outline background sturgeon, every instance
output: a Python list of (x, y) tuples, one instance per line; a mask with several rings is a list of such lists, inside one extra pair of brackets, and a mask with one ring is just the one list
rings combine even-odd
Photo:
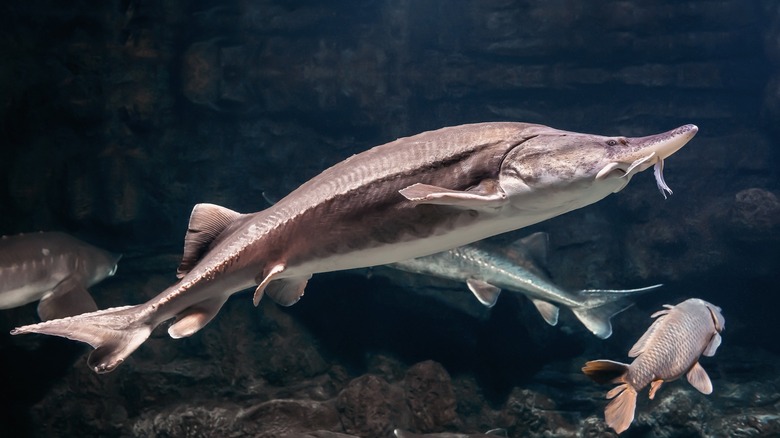
[(11, 333), (43, 333), (86, 342), (95, 348), (87, 363), (97, 372), (110, 372), (146, 340), (153, 329), (173, 316), (177, 319), (167, 330), (174, 339), (191, 335), (207, 325), (231, 294), (256, 284), (255, 305), (265, 293), (284, 306), (298, 301), (312, 273), (379, 265), (431, 254), (536, 223), (590, 204), (624, 188), (634, 174), (653, 166), (659, 188), (669, 191), (662, 177), (662, 161), (685, 145), (697, 133), (697, 126), (686, 125), (664, 133), (638, 138), (608, 137), (563, 131), (536, 124), (499, 122), (454, 126), (402, 138), (351, 157), (322, 172), (264, 211), (245, 215), (211, 204), (197, 204), (191, 215), (178, 282), (147, 302), (18, 328)]
[(424, 257), (394, 263), (387, 266), (405, 271), (465, 282), (480, 302), (489, 307), (494, 305), (501, 290), (506, 289), (526, 295), (534, 304), (547, 323), (554, 326), (558, 321), (559, 308), (554, 303), (569, 307), (580, 321), (596, 336), (603, 339), (608, 338), (612, 334), (611, 317), (632, 305), (625, 300), (631, 295), (655, 289), (662, 285), (628, 290), (582, 290), (578, 292), (569, 292), (560, 288), (551, 281), (545, 270), (549, 241), (548, 233), (538, 232), (517, 241), (505, 248), (489, 247), (483, 243), (467, 245)]
[(64, 317), (97, 310), (97, 307), (87, 288), (114, 274), (121, 256), (113, 254), (79, 240), (67, 234), (59, 232), (40, 232), (0, 237), (0, 309), (7, 309), (21, 306), (39, 300), (38, 313), (42, 320)]

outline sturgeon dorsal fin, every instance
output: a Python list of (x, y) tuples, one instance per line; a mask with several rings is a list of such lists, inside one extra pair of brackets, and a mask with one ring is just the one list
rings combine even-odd
[(195, 205), (192, 211), (187, 232), (185, 238), (182, 260), (177, 270), (177, 277), (181, 278), (193, 268), (207, 251), (218, 236), (234, 221), (242, 214), (215, 204), (202, 203)]
[(545, 232), (537, 232), (520, 239), (511, 244), (510, 246), (523, 250), (528, 254), (539, 264), (546, 267), (549, 249), (549, 234)]

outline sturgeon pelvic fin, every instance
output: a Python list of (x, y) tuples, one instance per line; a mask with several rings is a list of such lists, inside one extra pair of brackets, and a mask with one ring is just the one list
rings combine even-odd
[(176, 339), (190, 336), (198, 331), (214, 318), (226, 301), (229, 296), (219, 296), (194, 305), (185, 310), (178, 315), (175, 322), (168, 328), (168, 332), (171, 337)]
[(96, 349), (89, 355), (88, 364), (96, 373), (104, 373), (112, 371), (119, 365), (148, 338), (154, 325), (149, 319), (149, 313), (141, 311), (142, 305), (135, 305), (107, 309), (66, 318), (53, 320), (37, 324), (20, 327), (11, 331), (12, 335), (35, 333), (58, 336), (86, 343)]

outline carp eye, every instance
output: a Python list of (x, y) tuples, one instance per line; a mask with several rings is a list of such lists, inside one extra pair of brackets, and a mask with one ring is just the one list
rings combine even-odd
[(607, 145), (611, 146), (615, 146), (617, 143), (617, 141), (615, 140), (608, 140), (607, 143)]

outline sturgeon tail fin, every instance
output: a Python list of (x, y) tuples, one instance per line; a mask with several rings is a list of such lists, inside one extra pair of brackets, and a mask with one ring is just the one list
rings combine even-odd
[(628, 371), (629, 365), (618, 362), (607, 360), (588, 361), (582, 369), (585, 374), (597, 383), (616, 383), (620, 384), (608, 392), (606, 398), (612, 400), (605, 409), (605, 420), (608, 426), (612, 428), (619, 434), (628, 429), (634, 418), (636, 404), (637, 394), (636, 390), (626, 381), (625, 377)]
[(86, 343), (96, 349), (90, 353), (88, 364), (96, 373), (106, 373), (112, 371), (119, 365), (148, 338), (154, 326), (149, 320), (148, 313), (141, 311), (143, 305), (117, 307), (60, 319), (55, 319), (37, 324), (20, 327), (11, 331), (12, 335), (35, 333), (57, 336)]
[(602, 339), (610, 337), (612, 333), (611, 318), (617, 314), (625, 310), (634, 304), (627, 300), (631, 296), (660, 288), (663, 284), (659, 284), (643, 288), (624, 290), (583, 290), (578, 292), (578, 296), (582, 303), (580, 306), (570, 308), (576, 317), (581, 321), (584, 326), (596, 336)]

